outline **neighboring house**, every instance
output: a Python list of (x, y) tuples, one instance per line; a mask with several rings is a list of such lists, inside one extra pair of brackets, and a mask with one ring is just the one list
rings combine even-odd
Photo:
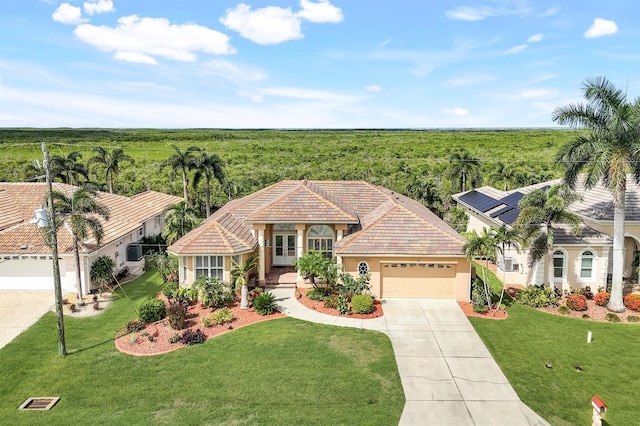
[[(258, 253), (260, 261), (258, 276), (260, 283), (264, 283), (266, 274), (274, 267), (291, 265), (292, 261), (311, 249), (322, 251), (327, 256), (334, 256), (345, 271), (353, 275), (371, 273), (372, 292), (376, 297), (447, 298), (465, 301), (469, 300), (470, 276), (470, 264), (461, 252), (465, 241), (459, 234), (420, 203), (385, 188), (362, 181), (283, 181), (258, 191), (246, 197), (229, 202), (200, 225), (168, 248), (169, 252), (180, 257), (180, 282), (188, 285), (201, 275), (215, 276), (226, 281), (230, 279), (231, 258), (241, 262), (253, 253)], [(302, 279), (298, 276), (298, 284), (302, 284)]]
[[(46, 183), (14, 183), (0, 182), (0, 289), (25, 290), (37, 290), (53, 289), (53, 267), (50, 247), (45, 243), (43, 231), (31, 222), (35, 210), (42, 208), (45, 203), (46, 191)], [(166, 207), (182, 200), (181, 198), (153, 191), (149, 191), (130, 197), (126, 197), (102, 192), (98, 192), (98, 201), (109, 209), (110, 220), (102, 221), (104, 235), (98, 247), (94, 238), (81, 242), (80, 249), (81, 274), (84, 294), (92, 288), (88, 279), (91, 265), (98, 257), (106, 255), (115, 259), (117, 271), (127, 266), (134, 273), (141, 271), (143, 264), (141, 257), (141, 247), (135, 244), (143, 237), (160, 234), (163, 228), (163, 212)], [(62, 286), (64, 290), (73, 291), (77, 290), (76, 279), (76, 267), (73, 253), (72, 236), (68, 227), (63, 225), (58, 232), (58, 245)], [(53, 183), (54, 190), (71, 194), (76, 187), (67, 184)]]
[[(554, 283), (560, 290), (590, 286), (593, 291), (605, 286), (610, 278), (612, 267), (613, 202), (610, 192), (600, 183), (590, 190), (585, 190), (581, 179), (577, 181), (576, 190), (584, 199), (569, 206), (569, 210), (577, 214), (582, 220), (580, 233), (575, 236), (569, 227), (559, 225), (554, 232)], [(538, 188), (545, 189), (562, 181), (554, 180), (505, 192), (488, 186), (453, 195), (459, 207), (465, 210), (469, 217), (468, 231), (480, 229), (491, 226), (513, 225), (518, 217), (519, 211), (517, 204), (524, 195)], [(630, 177), (627, 183), (626, 202), (624, 275), (626, 279), (636, 280), (640, 254), (640, 189)], [(527, 268), (527, 254), (526, 250), (519, 253), (513, 248), (506, 251), (505, 256), (497, 259), (499, 277), (506, 271), (506, 284), (514, 284), (525, 285), (546, 283), (546, 257), (531, 269)]]

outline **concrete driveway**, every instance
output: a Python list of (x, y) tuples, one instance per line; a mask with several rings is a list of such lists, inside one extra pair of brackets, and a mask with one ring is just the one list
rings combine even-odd
[(368, 329), (384, 332), (390, 337), (405, 395), (406, 401), (399, 425), (453, 425), (457, 426), (474, 425), (507, 425), (512, 426), (549, 425), (521, 401), (456, 302), (452, 300), (424, 299), (420, 300), (398, 299), (383, 300), (384, 317), (368, 320), (361, 320), (325, 315), (309, 309), (296, 301), (292, 289), (275, 289), (270, 291), (275, 295), (281, 311), (292, 317), (319, 323)]
[(54, 304), (54, 291), (20, 291), (0, 290), (0, 348), (2, 348), (43, 316), (46, 312), (50, 310)]

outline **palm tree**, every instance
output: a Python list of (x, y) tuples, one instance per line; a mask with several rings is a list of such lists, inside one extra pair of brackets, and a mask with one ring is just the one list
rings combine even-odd
[(622, 289), (624, 258), (625, 197), (627, 182), (627, 173), (631, 173), (634, 182), (640, 185), (640, 98), (630, 102), (626, 94), (604, 77), (597, 77), (586, 81), (583, 87), (583, 94), (588, 104), (573, 104), (556, 108), (553, 113), (553, 120), (560, 124), (587, 130), (565, 145), (558, 154), (558, 161), (566, 167), (564, 177), (565, 182), (573, 189), (580, 173), (584, 173), (584, 187), (591, 190), (600, 180), (612, 194), (614, 210), (613, 254), (612, 287), (608, 309), (615, 312), (621, 312), (625, 310), (623, 302)]
[(52, 192), (54, 208), (56, 212), (58, 223), (54, 226), (59, 227), (66, 223), (72, 233), (73, 241), (73, 248), (76, 265), (76, 277), (78, 289), (78, 304), (83, 305), (82, 293), (81, 272), (79, 250), (79, 244), (92, 234), (96, 241), (96, 245), (99, 245), (104, 234), (103, 227), (99, 219), (108, 220), (110, 216), (109, 209), (97, 200), (98, 194), (92, 185), (84, 185), (77, 188), (70, 196), (63, 192), (59, 191)]
[(504, 256), (507, 248), (514, 247), (519, 253), (519, 243), (522, 238), (520, 231), (517, 227), (510, 227), (503, 223), (500, 227), (492, 227), (492, 232), (493, 238), (496, 244), (496, 250), (503, 258), (503, 266), (502, 264), (503, 276), (502, 282), (503, 284), (501, 294), (496, 310), (498, 309), (502, 302), (506, 286), (506, 274), (504, 262)]
[(258, 254), (253, 254), (241, 265), (232, 259), (232, 268), (231, 273), (234, 283), (236, 289), (241, 288), (241, 309), (246, 309), (249, 307), (248, 300), (247, 275), (259, 266)]
[(546, 255), (548, 264), (547, 277), (550, 288), (554, 288), (554, 271), (553, 264), (554, 242), (554, 226), (559, 224), (570, 225), (575, 233), (579, 233), (580, 218), (567, 209), (573, 202), (578, 201), (581, 197), (565, 185), (555, 185), (546, 190), (538, 189), (524, 196), (519, 203), (520, 212), (516, 224), (522, 226), (525, 242), (529, 249), (528, 266), (531, 268)]
[(188, 193), (188, 187), (189, 181), (188, 172), (194, 168), (195, 160), (194, 153), (202, 150), (196, 146), (192, 146), (183, 151), (176, 146), (172, 145), (175, 151), (174, 154), (160, 164), (160, 168), (161, 170), (167, 167), (171, 167), (173, 177), (177, 172), (181, 173), (183, 181), (183, 196), (187, 204), (189, 204)]
[(450, 164), (448, 173), (453, 182), (457, 183), (459, 189), (463, 192), (467, 190), (467, 184), (474, 186), (478, 185), (482, 180), (480, 169), (480, 160), (472, 156), (472, 154), (468, 150), (463, 149), (450, 155), (449, 160)]
[(193, 167), (195, 171), (193, 182), (194, 189), (197, 186), (203, 177), (205, 178), (205, 190), (206, 216), (209, 217), (211, 213), (211, 204), (210, 200), (211, 196), (211, 183), (212, 179), (216, 179), (221, 185), (224, 183), (225, 176), (223, 168), (224, 163), (216, 153), (208, 155), (206, 152), (202, 152), (200, 156), (194, 158), (194, 163)]
[(463, 246), (462, 251), (465, 256), (471, 261), (477, 258), (483, 258), (485, 261), (485, 268), (482, 269), (483, 277), (484, 291), (487, 303), (487, 306), (491, 306), (491, 300), (488, 280), (487, 279), (486, 272), (488, 269), (488, 263), (490, 258), (494, 258), (496, 253), (496, 245), (491, 231), (486, 228), (483, 228), (482, 233), (478, 234), (476, 230), (473, 230), (464, 234), (467, 241)]
[(95, 147), (94, 150), (97, 154), (95, 156), (88, 160), (88, 164), (97, 163), (103, 165), (105, 172), (105, 182), (108, 186), (110, 193), (113, 193), (113, 183), (120, 171), (120, 164), (126, 161), (133, 165), (134, 161), (133, 158), (125, 154), (122, 148), (116, 148), (111, 151), (109, 151), (101, 147)]
[(433, 176), (418, 174), (414, 174), (406, 186), (406, 191), (408, 196), (421, 202), (432, 211), (441, 218), (443, 217), (442, 198), (440, 188), (436, 180)]
[(515, 186), (520, 171), (518, 167), (511, 164), (506, 165), (498, 161), (496, 170), (491, 174), (489, 178), (492, 183), (497, 184), (502, 184), (504, 191), (507, 191)]
[(50, 162), (51, 172), (53, 176), (53, 179), (59, 178), (64, 183), (74, 185), (78, 185), (80, 180), (80, 176), (84, 177), (87, 181), (89, 175), (87, 166), (78, 161), (83, 157), (80, 152), (75, 151), (68, 154), (66, 157), (62, 156), (52, 156)]
[(197, 227), (200, 222), (196, 215), (196, 210), (186, 204), (186, 201), (182, 201), (178, 203), (169, 206), (164, 210), (165, 217), (164, 224), (164, 228), (161, 235), (165, 238), (168, 245), (172, 244), (193, 229)]

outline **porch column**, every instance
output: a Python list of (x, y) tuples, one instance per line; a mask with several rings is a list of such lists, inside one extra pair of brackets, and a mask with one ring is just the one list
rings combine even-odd
[[(295, 228), (297, 232), (296, 245), (296, 257), (299, 258), (303, 256), (304, 252), (304, 232), (306, 228), (306, 224), (295, 224)], [(302, 281), (302, 276), (298, 271), (297, 277), (297, 281)]]
[(259, 273), (258, 277), (260, 286), (265, 284), (265, 273), (266, 269), (265, 260), (265, 231), (266, 225), (262, 224), (254, 224), (254, 229), (257, 230), (258, 236), (259, 260)]
[[(338, 242), (342, 240), (344, 233), (347, 229), (347, 225), (345, 224), (337, 224), (335, 225), (336, 233), (336, 242)], [(336, 260), (338, 265), (342, 265), (342, 257), (338, 255), (336, 255)]]

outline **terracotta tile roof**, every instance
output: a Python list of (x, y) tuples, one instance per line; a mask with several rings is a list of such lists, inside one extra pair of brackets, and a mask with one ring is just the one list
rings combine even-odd
[(231, 201), (211, 216), (197, 228), (168, 248), (174, 254), (231, 254), (254, 249), (257, 243), (251, 232), (253, 223), (344, 223), (358, 225), (358, 230), (336, 244), (336, 253), (341, 254), (371, 254), (460, 255), (465, 240), (450, 227), (419, 203), (385, 188), (361, 181), (282, 181), (241, 199)]
[[(0, 253), (50, 253), (50, 249), (44, 242), (43, 236), (36, 226), (30, 223), (36, 209), (43, 208), (47, 188), (45, 183), (14, 183), (0, 182), (0, 217), (11, 216), (13, 224), (8, 220), (1, 220), (0, 225)], [(110, 220), (101, 222), (105, 232), (100, 246), (105, 245), (139, 228), (144, 221), (162, 212), (168, 205), (180, 202), (181, 198), (153, 191), (149, 191), (132, 197), (128, 197), (100, 192), (97, 199), (110, 210)], [(72, 236), (67, 227), (61, 227), (58, 233), (58, 246), (60, 254), (72, 252)], [(71, 195), (75, 187), (71, 185), (54, 183), (52, 189)], [(96, 248), (95, 241), (92, 237), (82, 242), (82, 247), (86, 252)], [(19, 248), (26, 245), (27, 249)]]

